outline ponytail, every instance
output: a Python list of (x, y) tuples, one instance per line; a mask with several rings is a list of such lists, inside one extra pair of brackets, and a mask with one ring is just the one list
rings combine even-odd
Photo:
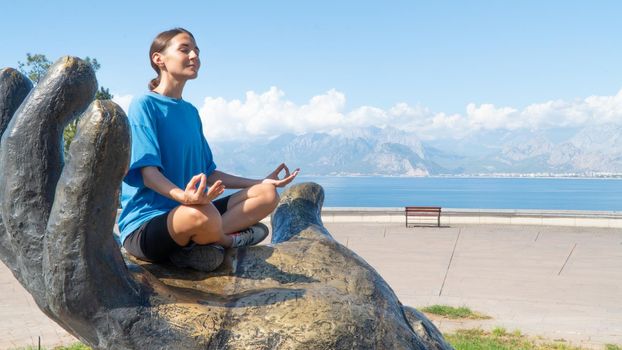
[(154, 90), (160, 83), (160, 76), (158, 75), (159, 76), (155, 78), (150, 81), (148, 85), (149, 90)]

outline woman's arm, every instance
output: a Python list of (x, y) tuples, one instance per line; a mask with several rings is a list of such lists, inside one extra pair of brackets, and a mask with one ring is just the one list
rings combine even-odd
[(222, 181), (223, 185), (229, 189), (239, 189), (251, 187), (251, 186), (262, 183), (262, 180), (258, 180), (240, 177), (234, 175), (228, 174), (218, 170), (214, 170), (214, 172), (207, 178), (207, 182), (211, 184), (218, 180)]
[(224, 186), (221, 181), (215, 181), (206, 193), (207, 183), (207, 178), (204, 174), (200, 174), (193, 177), (187, 185), (185, 190), (178, 187), (162, 174), (158, 168), (153, 166), (141, 167), (141, 174), (143, 178), (143, 182), (145, 186), (162, 195), (179, 203), (188, 205), (197, 204), (206, 204), (224, 192)]
[[(219, 180), (228, 188), (233, 189), (247, 188), (257, 184), (268, 183), (278, 187), (283, 187), (290, 183), (299, 173), (300, 169), (296, 169), (291, 175), (288, 168), (283, 162), (270, 174), (265, 179), (257, 180), (240, 177), (229, 174), (216, 170), (208, 177), (208, 183), (212, 183)], [(285, 171), (284, 178), (280, 179), (278, 176), (281, 171)]]

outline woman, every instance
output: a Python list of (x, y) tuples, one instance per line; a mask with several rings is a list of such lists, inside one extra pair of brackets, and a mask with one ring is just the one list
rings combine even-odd
[[(148, 93), (133, 100), (128, 112), (132, 135), (132, 151), (129, 169), (122, 186), (122, 212), (118, 221), (125, 250), (143, 260), (158, 262), (170, 260), (176, 265), (206, 271), (214, 270), (223, 260), (222, 247), (239, 247), (257, 244), (268, 235), (268, 227), (258, 222), (275, 209), (279, 199), (276, 188), (286, 186), (297, 176), (299, 169), (291, 173), (284, 163), (264, 179), (256, 180), (234, 176), (217, 170), (208, 144), (203, 135), (199, 114), (195, 107), (181, 98), (186, 81), (196, 78), (200, 67), (199, 50), (192, 34), (185, 29), (177, 28), (160, 33), (154, 40), (150, 49), (151, 65), (158, 75), (150, 83)], [(243, 190), (214, 201), (226, 188)], [(286, 174), (281, 180), (278, 176), (283, 170)]]

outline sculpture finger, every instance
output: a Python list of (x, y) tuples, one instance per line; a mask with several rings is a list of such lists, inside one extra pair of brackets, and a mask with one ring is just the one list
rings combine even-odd
[(73, 57), (63, 57), (50, 67), (47, 74), (16, 111), (3, 136), (0, 148), (0, 185), (1, 211), (7, 237), (15, 252), (16, 260), (14, 272), (22, 285), (29, 291), (40, 306), (44, 293), (41, 259), (44, 233), (53, 200), (55, 188), (62, 168), (62, 153), (61, 142), (63, 129), (68, 122), (86, 108), (94, 96), (97, 86), (93, 69), (87, 62)]
[(28, 78), (18, 71), (12, 68), (4, 68), (0, 70), (0, 137), (3, 134), (12, 116), (31, 90), (33, 86), (31, 81)]
[[(0, 70), (0, 139), (8, 124), (16, 110), (26, 97), (32, 88), (32, 83), (28, 78), (13, 68), (4, 68)], [(7, 237), (1, 215), (0, 216), (0, 259), (12, 270), (14, 270), (15, 260), (13, 249)]]
[(272, 215), (271, 220), (273, 229), (272, 238), (272, 243), (277, 243), (284, 242), (299, 234), (307, 227), (312, 226), (327, 236), (331, 237), (330, 233), (324, 228), (321, 218), (321, 210), (324, 198), (324, 191), (320, 185), (313, 183), (301, 183), (289, 187), (282, 195), (278, 206)]
[[(68, 159), (58, 184), (45, 238), (44, 269), (47, 302), (57, 319), (76, 334), (76, 329), (80, 329), (83, 336), (89, 335), (82, 329), (87, 325), (102, 333), (115, 328), (109, 325), (103, 326), (97, 322), (112, 322), (110, 318), (101, 316), (122, 306), (128, 308), (138, 305), (140, 287), (130, 277), (119, 248), (113, 236), (113, 231), (121, 181), (127, 170), (129, 159), (129, 126), (124, 111), (112, 101), (94, 101), (81, 118), (76, 135), (70, 147)], [(94, 339), (87, 338), (90, 344), (94, 343)], [(100, 334), (97, 338), (109, 336)]]

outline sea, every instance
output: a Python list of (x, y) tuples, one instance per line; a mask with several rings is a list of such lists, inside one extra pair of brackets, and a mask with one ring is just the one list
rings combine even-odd
[(352, 177), (331, 176), (313, 177), (298, 176), (293, 183), (314, 182), (319, 184), (324, 188), (325, 194), (324, 207), (393, 207), (416, 206), (440, 206), (446, 208), (494, 209), (574, 210), (599, 211), (622, 211), (622, 179), (616, 178), (549, 178), (463, 177)]

